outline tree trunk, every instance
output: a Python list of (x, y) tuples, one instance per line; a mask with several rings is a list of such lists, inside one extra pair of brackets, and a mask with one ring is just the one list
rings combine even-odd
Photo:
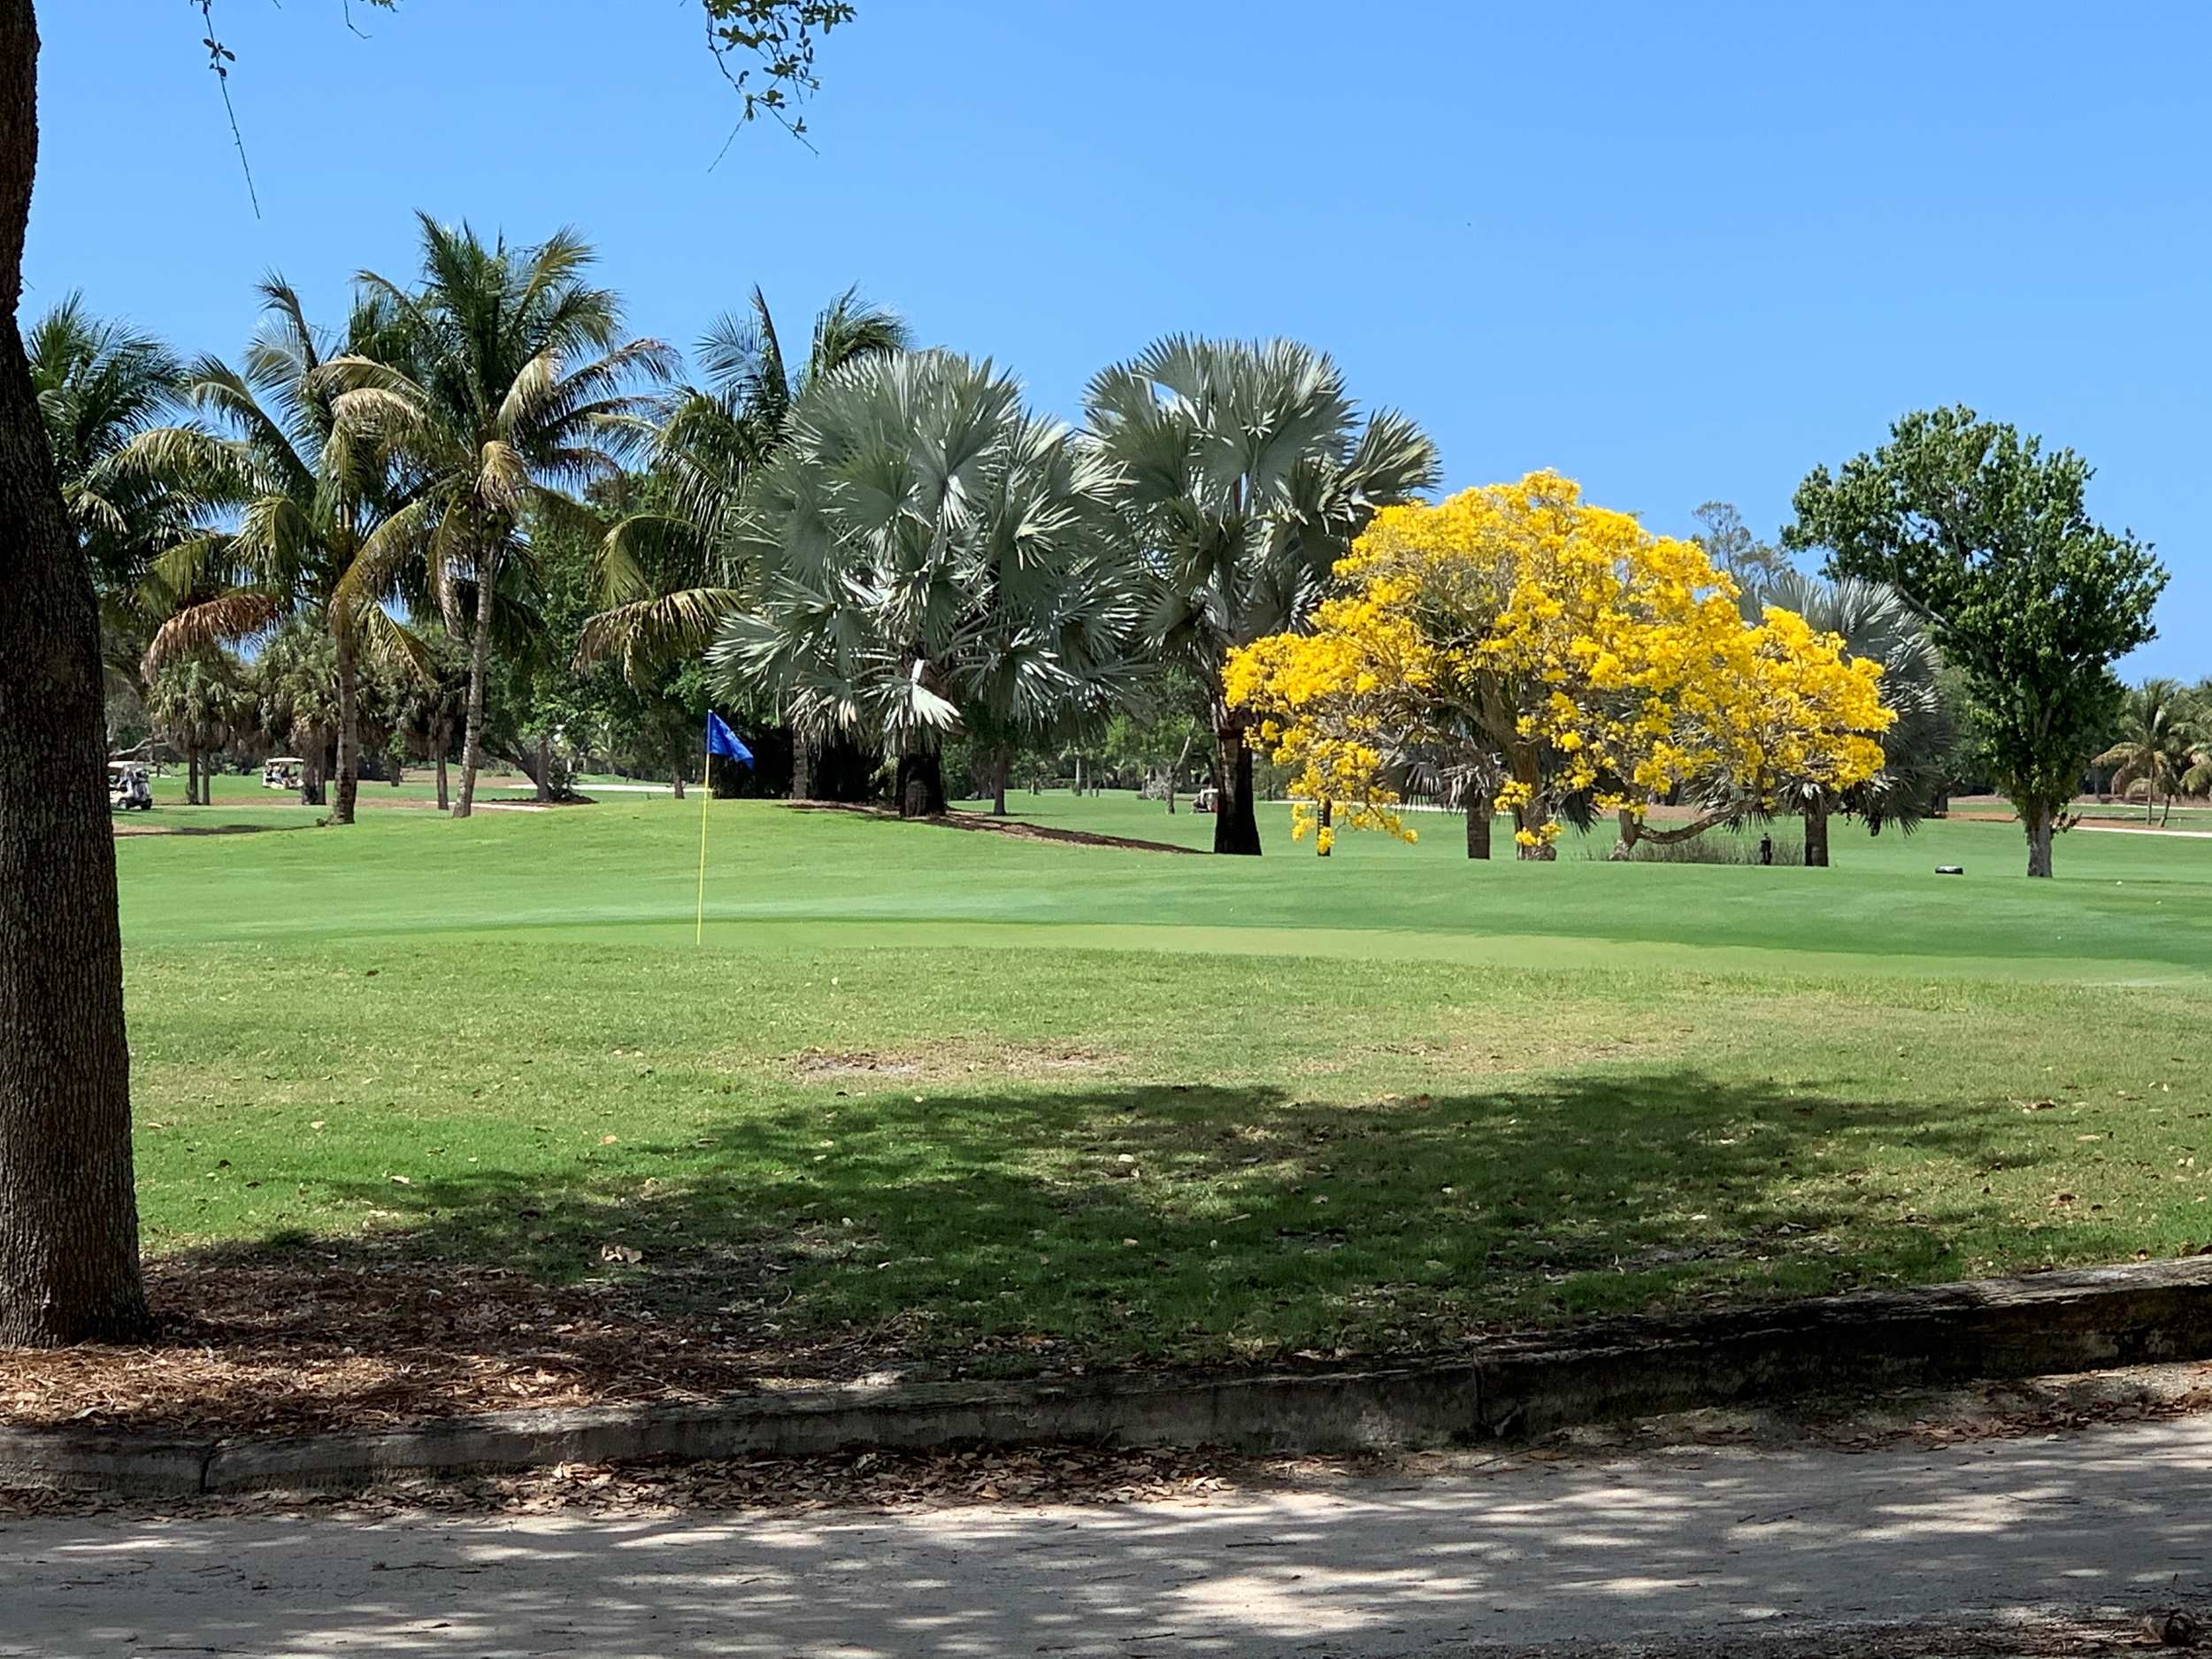
[(200, 776), (197, 749), (188, 743), (186, 747), (187, 770), (186, 780), (187, 786), (186, 805), (196, 805), (200, 803)]
[(1486, 791), (1473, 788), (1471, 785), (1467, 794), (1465, 804), (1466, 821), (1465, 833), (1466, 855), (1469, 859), (1486, 861), (1491, 859), (1494, 810), (1493, 797)]
[(935, 749), (923, 754), (902, 756), (898, 761), (896, 788), (901, 817), (941, 816), (948, 810), (941, 756)]
[(1317, 856), (1326, 857), (1331, 855), (1333, 836), (1333, 802), (1324, 798), (1318, 804), (1316, 839)]
[(1187, 764), (1189, 752), (1195, 738), (1195, 733), (1187, 733), (1179, 757), (1169, 770), (1166, 785), (1166, 810), (1171, 816), (1176, 812), (1177, 788), (1182, 767)]
[(1256, 826), (1253, 784), (1253, 757), (1241, 726), (1222, 724), (1217, 726), (1217, 756), (1218, 772), (1213, 850), (1217, 855), (1258, 856), (1263, 852)]
[(482, 733), (490, 649), (494, 584), (488, 552), (480, 558), (477, 575), (476, 613), (471, 647), (470, 675), (465, 707), (461, 786), (451, 812), (455, 818), (466, 818), (472, 815), (475, 784), (482, 757)]
[(1829, 833), (1829, 812), (1825, 802), (1809, 805), (1804, 816), (1804, 863), (1808, 868), (1826, 868), (1830, 866)]
[(2029, 848), (2027, 874), (2032, 878), (2049, 878), (2052, 874), (2052, 848), (2055, 813), (2053, 809), (2041, 802), (2023, 805), (2022, 813)]
[(1002, 748), (995, 752), (992, 773), (993, 793), (992, 815), (1004, 818), (1008, 813), (1008, 785), (1011, 757), (1010, 752)]
[(450, 741), (449, 724), (442, 721), (433, 727), (434, 742), (435, 747), (435, 784), (437, 810), (442, 813), (449, 809), (448, 757)]
[(1517, 860), (1524, 862), (1555, 862), (1557, 855), (1555, 842), (1542, 839), (1540, 834), (1532, 844), (1519, 841), (1519, 832), (1525, 830), (1533, 834), (1540, 829), (1540, 822), (1529, 806), (1517, 805), (1513, 809), (1517, 833), (1516, 853)]
[(346, 628), (334, 630), (338, 714), (337, 750), (331, 821), (348, 826), (354, 822), (358, 785), (357, 647)]
[(535, 787), (535, 799), (541, 803), (549, 803), (553, 799), (549, 786), (549, 733), (541, 731), (536, 741), (536, 770), (534, 780)]
[(18, 325), (22, 250), (36, 155), (36, 35), (31, 0), (0, 0), (0, 1346), (139, 1339), (151, 1328), (140, 1274), (114, 852), (106, 790), (107, 733), (96, 608), (91, 581), (65, 518)]

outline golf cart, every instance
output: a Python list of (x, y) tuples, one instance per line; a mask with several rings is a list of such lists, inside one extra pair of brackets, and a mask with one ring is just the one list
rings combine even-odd
[(1218, 810), (1218, 790), (1210, 784), (1200, 788), (1193, 803), (1192, 811), (1198, 814), (1212, 814)]
[(111, 760), (108, 764), (111, 810), (151, 810), (153, 803), (148, 768), (142, 761)]
[(271, 757), (265, 762), (262, 775), (262, 787), (273, 790), (296, 791), (302, 786), (298, 769), (305, 764), (302, 757)]

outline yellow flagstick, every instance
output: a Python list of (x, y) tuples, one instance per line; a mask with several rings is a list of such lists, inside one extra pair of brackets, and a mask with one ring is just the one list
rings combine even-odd
[(695, 947), (703, 944), (703, 901), (707, 842), (708, 807), (711, 798), (711, 755), (710, 751), (703, 764), (703, 776), (701, 784), (702, 810), (697, 910), (695, 932)]

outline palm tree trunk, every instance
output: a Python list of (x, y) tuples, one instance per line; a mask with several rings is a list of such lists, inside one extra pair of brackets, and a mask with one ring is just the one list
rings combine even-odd
[(1008, 780), (1010, 769), (1010, 753), (1002, 746), (995, 751), (992, 768), (993, 798), (993, 816), (1004, 817), (1008, 815)]
[(1241, 726), (1217, 718), (1217, 755), (1219, 772), (1213, 850), (1217, 855), (1260, 856), (1262, 851), (1254, 803), (1253, 757)]
[(466, 818), (472, 815), (475, 783), (482, 756), (482, 733), (489, 658), (494, 584), (490, 557), (487, 554), (479, 562), (474, 628), (471, 644), (470, 676), (465, 707), (461, 787), (451, 813), (455, 818)]
[(448, 756), (450, 741), (449, 722), (441, 720), (434, 724), (432, 729), (435, 757), (436, 807), (440, 812), (446, 812), (449, 808), (449, 788)]
[(335, 788), (331, 821), (347, 826), (354, 823), (358, 780), (357, 663), (356, 644), (347, 628), (334, 630), (338, 723)]
[(188, 769), (186, 805), (196, 805), (200, 803), (200, 779), (198, 752), (196, 747), (187, 744), (186, 749)]
[(96, 605), (89, 576), (67, 523), (17, 321), (25, 232), (36, 159), (36, 32), (31, 0), (0, 0), (0, 1345), (46, 1345), (142, 1337), (151, 1326), (140, 1273), (115, 862), (105, 784), (107, 735)]
[(536, 753), (535, 798), (540, 803), (549, 803), (552, 798), (549, 784), (549, 733), (541, 732), (536, 741)]
[(923, 754), (902, 755), (898, 762), (896, 784), (899, 810), (903, 818), (942, 816), (948, 810), (940, 751), (933, 749)]
[(1827, 803), (1824, 801), (1809, 805), (1804, 816), (1804, 864), (1809, 868), (1830, 868), (1829, 814)]
[(1467, 789), (1465, 803), (1466, 822), (1465, 828), (1466, 856), (1469, 859), (1487, 861), (1491, 858), (1494, 810), (1493, 798), (1487, 791), (1471, 786)]

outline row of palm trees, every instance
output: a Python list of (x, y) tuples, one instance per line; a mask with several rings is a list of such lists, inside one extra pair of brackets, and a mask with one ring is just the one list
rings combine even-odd
[[(791, 726), (801, 760), (842, 747), (897, 763), (900, 797), (922, 811), (942, 809), (941, 749), (956, 733), (1003, 784), (1015, 753), (1087, 740), (1163, 684), (1187, 694), (1214, 736), (1217, 851), (1259, 851), (1248, 728), (1223, 695), (1222, 669), (1233, 649), (1301, 621), (1372, 513), (1435, 486), (1435, 446), (1399, 412), (1361, 413), (1331, 358), (1302, 344), (1170, 337), (1093, 377), (1078, 426), (1039, 414), (993, 363), (915, 347), (903, 324), (848, 291), (818, 317), (803, 357), (787, 355), (764, 297), (709, 331), (690, 384), (665, 344), (627, 334), (616, 294), (592, 280), (590, 249), (569, 232), (527, 249), (421, 219), (421, 272), (411, 284), (364, 272), (342, 329), (320, 331), (283, 280), (262, 285), (265, 321), (239, 361), (176, 362), (153, 341), (96, 323), (72, 301), (31, 342), (53, 443), (109, 608), (115, 666), (147, 674), (280, 629), (328, 641), (337, 738), (331, 815), (349, 822), (358, 785), (363, 672), (428, 677), (434, 633), (457, 642), (465, 663), (457, 817), (472, 809), (496, 641), (530, 625), (549, 526), (588, 544), (599, 610), (582, 628), (578, 666), (610, 662), (634, 681), (703, 652), (723, 696)], [(1860, 799), (1800, 803), (1809, 824), (1835, 810), (1909, 819), (1930, 792), (1923, 757), (1949, 748), (1932, 650), (1886, 591), (1810, 584), (1783, 599), (1888, 663), (1891, 694), (1910, 693), (1894, 768)]]
[(2096, 766), (2112, 769), (2111, 791), (2127, 799), (2140, 787), (2147, 825), (2157, 810), (2161, 825), (2169, 821), (2175, 797), (2212, 797), (2212, 679), (2190, 687), (2171, 678), (2152, 678), (2129, 690), (2120, 714), (2116, 741), (2094, 758)]

